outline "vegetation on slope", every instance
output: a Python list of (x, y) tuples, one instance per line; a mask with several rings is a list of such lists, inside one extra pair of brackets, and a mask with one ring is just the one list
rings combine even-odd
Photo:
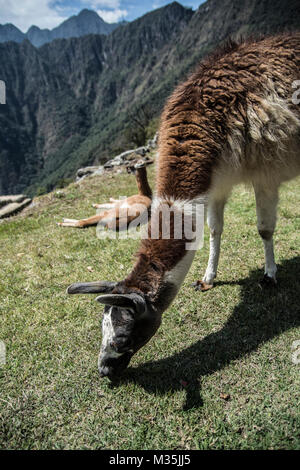
[[(190, 285), (203, 274), (208, 255), (208, 234), (206, 230), (205, 247), (199, 251), (181, 290), (170, 309), (164, 314), (162, 326), (151, 342), (136, 355), (120, 383), (115, 386), (98, 376), (97, 357), (101, 341), (101, 306), (94, 301), (94, 296), (67, 297), (65, 289), (72, 282), (104, 279), (117, 280), (125, 277), (131, 268), (133, 255), (139, 243), (135, 240), (98, 240), (94, 228), (83, 230), (58, 228), (55, 223), (64, 217), (79, 218), (94, 214), (91, 203), (107, 201), (109, 197), (136, 194), (135, 180), (130, 174), (85, 179), (81, 183), (36, 199), (36, 206), (25, 215), (0, 224), (0, 255), (1, 261), (0, 284), (0, 337), (7, 345), (7, 363), (0, 371), (0, 449), (299, 449), (299, 366), (292, 362), (292, 343), (300, 338), (300, 292), (299, 287), (300, 265), (299, 239), (300, 219), (299, 179), (282, 188), (276, 242), (278, 268), (278, 289), (261, 290), (259, 282), (263, 274), (263, 246), (257, 234), (254, 195), (243, 187), (236, 188), (225, 212), (225, 228), (218, 280), (214, 289), (204, 294), (194, 292)], [(153, 183), (153, 169), (149, 177)]]

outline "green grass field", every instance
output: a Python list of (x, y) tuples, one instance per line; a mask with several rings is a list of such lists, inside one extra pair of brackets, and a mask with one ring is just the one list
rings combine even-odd
[(292, 343), (300, 338), (300, 245), (299, 241), (300, 213), (299, 179), (282, 186), (278, 225), (275, 238), (278, 269), (278, 288), (260, 289), (259, 282), (263, 275), (263, 247), (256, 230), (254, 194), (243, 186), (235, 189), (225, 212), (225, 226), (218, 279), (214, 289), (205, 293), (195, 292), (190, 284), (203, 275), (208, 255), (208, 233), (207, 228), (204, 247), (198, 254), (179, 294), (170, 309), (164, 314), (162, 326), (151, 342), (136, 355), (120, 383), (116, 386), (98, 376), (97, 359), (101, 341), (101, 306), (94, 301), (94, 296), (66, 296), (66, 287), (73, 282), (104, 279), (119, 280), (129, 272), (138, 240), (98, 240), (95, 228), (81, 230), (57, 227), (55, 223), (63, 217), (78, 218), (93, 215), (92, 202), (105, 202), (110, 197), (135, 194), (135, 181), (132, 175), (123, 174), (87, 179), (79, 185), (72, 184), (60, 194), (53, 193), (35, 200), (36, 205), (23, 215), (0, 224), (0, 340), (5, 342), (7, 350), (6, 366), (0, 366), (0, 449), (11, 449), (296, 449), (300, 448), (299, 378), (300, 366), (292, 362)]

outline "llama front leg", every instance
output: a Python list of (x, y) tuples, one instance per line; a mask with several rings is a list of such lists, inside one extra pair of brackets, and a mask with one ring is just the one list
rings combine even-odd
[(214, 280), (217, 274), (217, 269), (219, 260), (221, 240), (221, 236), (223, 231), (224, 215), (224, 209), (227, 198), (224, 198), (220, 200), (214, 200), (209, 203), (207, 211), (207, 221), (210, 231), (210, 246), (209, 259), (205, 275), (202, 281), (197, 281), (195, 284), (196, 290), (206, 291), (212, 288)]
[(274, 256), (273, 235), (276, 225), (278, 197), (278, 187), (268, 190), (259, 186), (254, 186), (256, 201), (257, 223), (258, 231), (263, 241), (265, 256), (265, 270), (264, 283), (271, 284), (269, 283), (276, 284), (276, 275), (277, 269)]
[(105, 212), (89, 218), (85, 219), (78, 220), (72, 219), (63, 219), (63, 222), (57, 224), (58, 226), (65, 227), (86, 228), (85, 227), (97, 225), (106, 215), (107, 213)]
[(115, 203), (105, 203), (103, 204), (92, 204), (92, 207), (98, 209), (102, 209), (103, 211), (106, 210), (110, 210), (114, 208), (115, 207)]

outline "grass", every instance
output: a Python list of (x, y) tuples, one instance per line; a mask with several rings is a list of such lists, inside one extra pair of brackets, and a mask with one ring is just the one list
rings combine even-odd
[(125, 277), (132, 265), (132, 257), (138, 245), (136, 240), (98, 240), (94, 228), (83, 230), (57, 228), (55, 223), (63, 217), (78, 218), (94, 214), (91, 203), (105, 201), (110, 196), (135, 194), (135, 178), (126, 174), (87, 179), (78, 185), (73, 184), (63, 191), (37, 198), (35, 208), (27, 210), (26, 214), (0, 224), (0, 255), (1, 259), (0, 286), (0, 338), (7, 346), (7, 363), (0, 368), (0, 449), (300, 449), (299, 389), (299, 366), (292, 362), (292, 343), (300, 338), (300, 257), (299, 242), (300, 212), (299, 179), (282, 187), (276, 242), (279, 284), (277, 289), (261, 290), (258, 283), (263, 274), (263, 247), (256, 230), (254, 194), (243, 187), (236, 188), (226, 209), (223, 241), (218, 280), (214, 289), (206, 293), (195, 293), (189, 285), (203, 274), (208, 255), (207, 230), (204, 248), (198, 254), (179, 294), (170, 309), (164, 314), (162, 326), (151, 342), (136, 355), (119, 385), (113, 387), (107, 379), (98, 378), (97, 357), (101, 341), (101, 309), (92, 296), (67, 297), (64, 290), (71, 282), (103, 279), (118, 280)]

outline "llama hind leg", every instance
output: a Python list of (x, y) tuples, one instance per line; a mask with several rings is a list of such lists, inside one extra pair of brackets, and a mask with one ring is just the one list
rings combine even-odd
[(209, 259), (206, 271), (203, 280), (195, 283), (196, 290), (206, 291), (212, 288), (214, 280), (217, 274), (217, 269), (220, 255), (221, 237), (223, 231), (224, 217), (224, 209), (227, 197), (218, 200), (214, 200), (209, 203), (208, 208), (207, 217), (207, 221), (210, 231), (210, 248)]
[(102, 209), (103, 211), (108, 210), (110, 210), (114, 208), (115, 207), (115, 203), (106, 203), (102, 204), (92, 204), (92, 208), (93, 207), (97, 209)]
[(85, 227), (97, 225), (102, 219), (102, 218), (106, 216), (107, 212), (106, 212), (90, 217), (90, 218), (78, 220), (72, 219), (63, 219), (63, 222), (57, 224), (58, 226), (65, 227), (86, 228)]
[(65, 227), (78, 227), (78, 224), (79, 220), (75, 219), (70, 219), (64, 218), (62, 222), (57, 223), (58, 226)]
[(276, 275), (277, 269), (274, 256), (273, 235), (276, 225), (278, 197), (278, 187), (266, 190), (266, 189), (260, 186), (254, 186), (256, 201), (257, 223), (258, 231), (262, 239), (264, 245), (265, 259), (265, 269), (264, 284), (276, 284)]

